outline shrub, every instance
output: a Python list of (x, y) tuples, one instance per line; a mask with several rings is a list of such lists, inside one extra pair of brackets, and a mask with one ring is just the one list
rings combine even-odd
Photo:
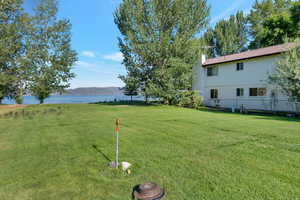
[(183, 107), (193, 108), (197, 109), (201, 107), (202, 105), (202, 99), (198, 92), (194, 91), (182, 91), (178, 93), (177, 93), (175, 98), (174, 100), (174, 104)]

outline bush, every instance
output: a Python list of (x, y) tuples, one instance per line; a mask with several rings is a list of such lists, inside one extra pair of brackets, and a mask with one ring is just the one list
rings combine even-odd
[(174, 100), (174, 104), (182, 107), (193, 108), (197, 109), (201, 107), (202, 105), (202, 98), (199, 94), (198, 92), (194, 91), (182, 91), (177, 94)]

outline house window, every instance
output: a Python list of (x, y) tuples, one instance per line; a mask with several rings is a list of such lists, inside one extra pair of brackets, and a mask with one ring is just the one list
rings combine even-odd
[(266, 96), (267, 94), (267, 89), (265, 88), (259, 88), (258, 91), (258, 96)]
[(244, 63), (237, 63), (236, 65), (236, 69), (237, 71), (241, 71), (244, 70)]
[(217, 76), (218, 74), (218, 67), (211, 67), (207, 68), (207, 76)]
[(250, 88), (249, 91), (249, 95), (252, 96), (266, 96), (267, 94), (267, 89), (265, 88)]
[(237, 97), (241, 97), (244, 96), (244, 89), (242, 88), (237, 88), (236, 91), (236, 95)]
[(217, 99), (218, 97), (218, 89), (212, 89), (210, 90), (211, 98), (212, 99)]

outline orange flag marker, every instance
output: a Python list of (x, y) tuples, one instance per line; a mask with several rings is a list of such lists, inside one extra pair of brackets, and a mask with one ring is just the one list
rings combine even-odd
[(116, 124), (115, 131), (118, 132), (120, 131), (120, 124), (121, 126), (120, 121), (119, 119), (116, 119), (115, 126)]

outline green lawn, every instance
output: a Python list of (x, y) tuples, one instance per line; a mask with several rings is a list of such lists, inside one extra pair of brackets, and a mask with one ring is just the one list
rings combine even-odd
[[(91, 105), (83, 104), (81, 105), (55, 105), (33, 106), (25, 108), (25, 114), (13, 114), (0, 118), (0, 200), (43, 200), (48, 199), (59, 200), (63, 199), (82, 200), (129, 200), (132, 188), (137, 184), (147, 181), (155, 181), (167, 190), (167, 200), (300, 200), (300, 120), (277, 117), (246, 115), (205, 111), (163, 106), (123, 106)], [(114, 156), (114, 142), (113, 138), (114, 122), (115, 118), (120, 118), (122, 123), (121, 134), (121, 160), (133, 163), (132, 174), (128, 175), (122, 172), (107, 168), (107, 157), (112, 160)]]

